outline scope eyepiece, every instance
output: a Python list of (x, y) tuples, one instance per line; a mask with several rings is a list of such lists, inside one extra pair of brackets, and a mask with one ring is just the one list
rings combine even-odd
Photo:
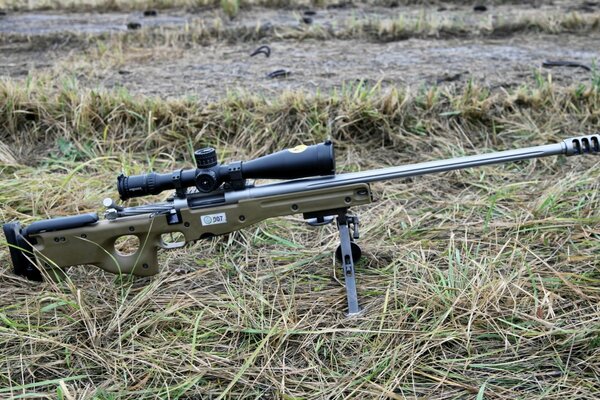
[(335, 174), (335, 167), (334, 146), (330, 140), (320, 144), (307, 146), (302, 145), (244, 162), (235, 162), (225, 165), (218, 164), (216, 152), (214, 148), (209, 147), (197, 150), (194, 154), (197, 168), (181, 170), (170, 173), (161, 174), (153, 172), (146, 174), (129, 176), (119, 175), (117, 181), (117, 187), (122, 200), (149, 195), (156, 195), (166, 190), (183, 189), (195, 186), (201, 193), (209, 193), (219, 189), (224, 183), (227, 190), (244, 189), (246, 179), (292, 179)]
[(127, 198), (132, 197), (139, 197), (141, 196), (158, 194), (163, 190), (164, 180), (160, 178), (159, 174), (153, 172), (151, 173), (142, 175), (126, 176), (124, 174), (120, 174), (117, 179), (118, 190), (122, 198), (126, 195)]
[(183, 189), (195, 185), (196, 169), (190, 169), (188, 170), (180, 170), (170, 173), (161, 174), (153, 172), (147, 174), (128, 176), (120, 174), (117, 179), (117, 187), (121, 200), (126, 200), (130, 198), (139, 197), (158, 194), (166, 190)]

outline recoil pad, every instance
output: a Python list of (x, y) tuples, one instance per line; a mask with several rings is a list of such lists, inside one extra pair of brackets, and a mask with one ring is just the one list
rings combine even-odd
[(19, 222), (12, 222), (3, 224), (3, 231), (9, 246), (9, 250), (15, 274), (23, 276), (29, 280), (38, 281), (43, 281), (41, 273), (31, 260), (34, 258), (33, 250), (26, 237), (23, 236), (23, 230)]
[(26, 228), (22, 228), (20, 222), (13, 222), (5, 223), (2, 228), (7, 241), (12, 262), (15, 274), (23, 276), (29, 280), (38, 281), (42, 281), (43, 277), (40, 271), (33, 261), (34, 257), (33, 249), (31, 243), (35, 244), (35, 239), (29, 236), (44, 232), (61, 231), (95, 224), (99, 219), (97, 213), (88, 213), (78, 215), (47, 219), (34, 222)]

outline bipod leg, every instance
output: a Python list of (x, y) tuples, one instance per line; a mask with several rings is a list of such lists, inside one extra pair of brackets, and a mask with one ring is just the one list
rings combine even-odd
[[(344, 275), (347, 294), (348, 310), (348, 316), (357, 315), (361, 310), (358, 303), (358, 299), (356, 285), (353, 249), (355, 254), (360, 254), (360, 250), (357, 245), (351, 241), (350, 226), (353, 225), (353, 238), (358, 238), (358, 217), (345, 214), (340, 214), (337, 218), (337, 225), (339, 230), (340, 240), (340, 259)], [(358, 253), (355, 251), (358, 247)]]

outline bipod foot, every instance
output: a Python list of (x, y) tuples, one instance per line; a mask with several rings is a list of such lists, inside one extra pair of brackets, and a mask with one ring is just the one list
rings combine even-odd
[(359, 246), (351, 240), (359, 238), (358, 227), (358, 217), (348, 215), (344, 213), (337, 216), (337, 222), (340, 238), (340, 245), (336, 251), (336, 257), (341, 262), (344, 275), (347, 295), (348, 309), (348, 316), (357, 315), (361, 310), (359, 306), (356, 286), (355, 271), (354, 263), (361, 257), (361, 251)]

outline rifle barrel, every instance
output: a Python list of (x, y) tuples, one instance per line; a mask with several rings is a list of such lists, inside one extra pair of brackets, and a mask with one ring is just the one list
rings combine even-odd
[(600, 134), (594, 134), (566, 139), (559, 143), (469, 156), (385, 168), (351, 173), (344, 173), (325, 177), (301, 179), (252, 187), (244, 190), (229, 192), (225, 193), (225, 202), (230, 204), (246, 198), (253, 198), (335, 187), (360, 183), (366, 183), (403, 178), (448, 171), (501, 163), (558, 155), (572, 155), (592, 153), (600, 154)]
[(461, 157), (444, 160), (439, 160), (379, 169), (353, 173), (347, 173), (334, 176), (334, 178), (327, 182), (316, 182), (309, 187), (312, 188), (324, 188), (343, 184), (366, 183), (403, 178), (482, 166), (486, 165), (510, 162), (556, 155), (565, 154), (563, 143), (539, 146), (521, 149), (504, 151), (485, 154)]

